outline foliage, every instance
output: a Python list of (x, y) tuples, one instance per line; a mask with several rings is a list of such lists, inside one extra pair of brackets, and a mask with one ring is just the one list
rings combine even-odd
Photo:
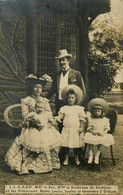
[(90, 32), (89, 37), (90, 35), (89, 50), (89, 80), (90, 96), (91, 98), (96, 97), (105, 92), (109, 92), (114, 85), (115, 83), (114, 78), (116, 75), (118, 70), (121, 69), (122, 55), (122, 46), (123, 44), (121, 27), (117, 28), (112, 25), (109, 26), (105, 21), (104, 21), (100, 23), (98, 22), (90, 27)]

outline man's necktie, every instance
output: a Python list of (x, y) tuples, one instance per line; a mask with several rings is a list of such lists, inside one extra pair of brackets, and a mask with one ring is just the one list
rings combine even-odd
[(65, 76), (69, 69), (65, 70), (62, 70), (63, 76)]

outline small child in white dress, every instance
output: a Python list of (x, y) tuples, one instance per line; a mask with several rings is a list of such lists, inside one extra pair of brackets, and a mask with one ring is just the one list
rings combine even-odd
[(28, 114), (23, 123), (23, 127), (27, 127), (22, 129), (21, 137), (21, 141), (22, 145), (26, 147), (28, 150), (33, 151), (38, 153), (40, 152), (47, 151), (55, 147), (60, 146), (61, 140), (61, 136), (59, 132), (54, 128), (55, 123), (52, 115), (51, 112), (46, 111), (45, 107), (44, 102), (40, 101), (37, 101), (36, 104), (35, 108), (36, 112), (32, 112)]
[(106, 101), (100, 98), (93, 98), (88, 104), (88, 109), (91, 113), (91, 115), (88, 119), (88, 122), (87, 133), (85, 133), (85, 135), (84, 142), (89, 144), (89, 153), (88, 164), (92, 165), (91, 164), (93, 160), (93, 146), (96, 145), (97, 147), (97, 151), (95, 157), (94, 162), (97, 166), (99, 163), (99, 158), (101, 151), (101, 147), (102, 145), (106, 146), (110, 146), (110, 145), (114, 144), (114, 139), (113, 135), (109, 134), (108, 135), (108, 131), (110, 131), (110, 124), (109, 119), (104, 116), (104, 115), (108, 113), (109, 109), (109, 107)]
[(68, 165), (69, 155), (69, 148), (73, 148), (74, 149), (75, 161), (76, 165), (78, 165), (80, 164), (79, 157), (79, 148), (81, 148), (83, 146), (84, 142), (84, 128), (85, 116), (84, 107), (78, 105), (82, 100), (83, 95), (81, 90), (78, 86), (74, 85), (69, 85), (65, 87), (62, 92), (62, 99), (68, 104), (60, 108), (60, 110), (57, 117), (56, 118), (58, 121), (63, 123), (63, 127), (61, 135), (62, 137), (62, 147), (64, 147), (65, 151), (65, 159), (63, 163), (64, 165)]

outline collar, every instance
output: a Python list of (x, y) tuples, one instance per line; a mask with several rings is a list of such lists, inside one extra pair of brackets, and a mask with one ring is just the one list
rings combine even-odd
[(64, 77), (65, 76), (67, 72), (68, 72), (70, 68), (63, 70), (61, 70), (61, 74), (62, 72)]
[(69, 65), (66, 69), (62, 69), (61, 71), (68, 71), (70, 69)]
[(42, 96), (36, 96), (33, 94), (31, 94), (31, 97), (36, 100), (37, 100)]

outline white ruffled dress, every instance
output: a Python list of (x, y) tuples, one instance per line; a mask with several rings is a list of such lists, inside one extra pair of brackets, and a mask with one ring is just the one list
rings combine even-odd
[(110, 124), (109, 119), (105, 117), (101, 118), (95, 118), (89, 117), (88, 120), (88, 126), (87, 130), (88, 132), (86, 133), (85, 134), (84, 142), (89, 144), (98, 145), (100, 144), (105, 146), (109, 146), (114, 144), (114, 139), (113, 135), (107, 133), (103, 136), (98, 135), (94, 135), (90, 132), (89, 131), (89, 129), (93, 127), (94, 128), (94, 132), (101, 134), (103, 134), (105, 130), (104, 131), (105, 127), (109, 132), (110, 130)]
[(61, 114), (63, 121), (63, 127), (61, 135), (62, 137), (62, 145), (63, 147), (76, 148), (82, 147), (84, 144), (84, 133), (79, 133), (80, 121), (84, 121), (85, 123), (85, 116), (84, 107), (83, 107), (76, 105), (71, 106), (67, 105), (69, 106), (64, 106), (60, 109), (59, 113), (59, 117)]
[(28, 150), (33, 151), (38, 153), (40, 152), (44, 152), (56, 147), (60, 145), (61, 143), (61, 136), (59, 132), (49, 123), (48, 122), (52, 120), (52, 116), (50, 112), (43, 112), (39, 114), (33, 112), (33, 113), (29, 113), (29, 115), (32, 114), (34, 116), (34, 120), (37, 121), (37, 125), (39, 128), (32, 127), (28, 128), (24, 128), (23, 127), (22, 132), (20, 137), (22, 145), (26, 147)]

